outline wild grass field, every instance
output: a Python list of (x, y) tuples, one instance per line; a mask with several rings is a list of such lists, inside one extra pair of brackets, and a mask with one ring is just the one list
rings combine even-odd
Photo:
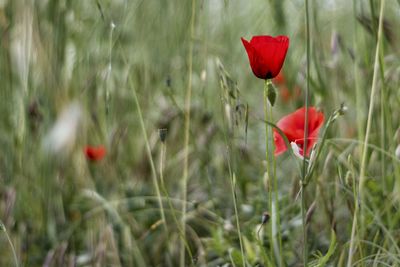
[[(165, 0), (0, 0), (0, 266), (137, 266), (141, 267), (228, 266), (400, 266), (400, 0)], [(253, 74), (245, 41), (259, 35), (288, 36), (289, 45), (280, 75), (266, 82)], [(281, 119), (303, 107), (305, 111), (300, 115), (283, 123)], [(303, 157), (303, 139), (311, 143), (309, 154)], [(315, 115), (319, 116), (316, 125), (303, 123)], [(290, 128), (293, 134), (303, 136), (294, 140), (282, 127)], [(276, 102), (271, 106), (272, 90), (276, 91)], [(284, 149), (285, 153), (274, 155), (278, 148)], [(278, 50), (268, 52), (274, 58)]]

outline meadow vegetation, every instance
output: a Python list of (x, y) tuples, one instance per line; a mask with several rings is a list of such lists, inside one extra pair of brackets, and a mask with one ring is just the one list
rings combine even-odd
[[(400, 266), (400, 38), (400, 0), (267, 0), (240, 1), (236, 0), (80, 0), (0, 0), (0, 221), (0, 266), (260, 266)], [(309, 104), (322, 112), (325, 118), (315, 149), (315, 157), (305, 162), (290, 150), (274, 158), (272, 129), (281, 118), (304, 106), (307, 88)], [(241, 37), (249, 40), (256, 35), (287, 35), (291, 40), (280, 78), (272, 81), (277, 93), (275, 106), (270, 109), (263, 96), (264, 82), (253, 75)], [(85, 147), (103, 145), (107, 154), (85, 155)], [(274, 168), (274, 172), (266, 174), (266, 168)]]

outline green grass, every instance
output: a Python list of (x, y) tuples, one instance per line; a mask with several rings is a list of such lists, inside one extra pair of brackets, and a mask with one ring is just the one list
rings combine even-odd
[[(400, 1), (387, 0), (381, 13), (381, 0), (325, 1), (309, 0), (309, 54), (307, 58), (307, 36), (305, 0), (248, 1), (230, 0), (165, 1), (135, 0), (37, 1), (9, 0), (0, 2), (0, 218), (2, 225), (0, 235), (0, 266), (244, 266), (302, 266), (305, 254), (309, 266), (400, 266), (400, 159), (395, 152), (400, 142), (399, 124), (400, 80), (399, 47)], [(266, 161), (266, 128), (283, 116), (303, 106), (308, 82), (309, 106), (317, 106), (324, 112), (326, 120), (333, 114), (332, 122), (320, 134), (321, 149), (309, 172), (302, 173), (303, 163), (289, 152), (276, 158), (276, 162)], [(285, 102), (281, 87), (277, 86), (277, 101), (268, 117), (270, 124), (264, 121), (263, 81), (253, 76), (240, 38), (261, 35), (289, 35), (290, 45), (283, 70), (289, 91), (300, 88), (302, 93)], [(63, 113), (73, 121), (79, 117), (76, 129), (57, 150), (50, 131)], [(105, 144), (108, 154), (101, 162), (90, 162), (84, 156), (82, 148), (88, 144)], [(274, 215), (265, 225), (260, 225), (264, 211)], [(162, 127), (168, 130), (165, 142), (160, 142), (159, 131)], [(265, 175), (266, 168), (273, 172), (276, 163), (276, 175)], [(300, 180), (308, 181), (302, 194)], [(267, 137), (270, 153), (273, 144)], [(342, 103), (348, 110), (343, 114)], [(271, 236), (276, 230), (278, 239)]]

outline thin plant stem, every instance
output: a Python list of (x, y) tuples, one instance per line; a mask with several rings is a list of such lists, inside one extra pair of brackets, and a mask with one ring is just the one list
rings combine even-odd
[[(269, 80), (265, 80), (264, 87), (264, 105), (265, 127), (265, 131), (266, 153), (266, 167), (267, 181), (268, 201), (269, 207), (269, 211), (272, 214), (273, 205), (271, 180), (271, 169), (269, 157), (269, 125), (265, 122), (270, 121), (268, 109), (268, 86), (270, 82)], [(274, 245), (273, 230), (273, 224), (271, 223), (270, 222), (269, 227), (270, 251), (270, 257), (273, 262), (275, 262), (274, 251)]]
[[(192, 83), (193, 55), (193, 42), (194, 34), (195, 14), (196, 0), (192, 0), (192, 5), (190, 25), (190, 33), (188, 61), (188, 82), (185, 101), (185, 108), (184, 112), (185, 118), (184, 146), (184, 160), (183, 164), (182, 187), (182, 193), (183, 201), (181, 222), (182, 226), (183, 239), (186, 239), (186, 216), (187, 208), (186, 204), (187, 198), (187, 194), (189, 153), (190, 122), (191, 112), (190, 113), (191, 105)], [(182, 240), (180, 248), (180, 266), (185, 267), (185, 253), (184, 240)]]
[(309, 4), (308, 0), (305, 0), (306, 26), (306, 53), (307, 61), (306, 66), (307, 72), (305, 95), (305, 112), (304, 135), (304, 140), (303, 151), (304, 155), (303, 160), (303, 164), (301, 182), (301, 214), (302, 218), (303, 238), (303, 265), (308, 267), (308, 247), (307, 236), (306, 213), (306, 208), (305, 189), (306, 185), (305, 180), (307, 173), (307, 163), (306, 159), (308, 142), (308, 118), (309, 98), (310, 76), (310, 41), (310, 31), (309, 8)]
[(230, 165), (230, 162), (229, 164), (230, 178), (231, 186), (231, 190), (234, 206), (236, 223), (239, 240), (240, 248), (241, 249), (242, 261), (243, 267), (246, 267), (246, 261), (243, 244), (241, 232), (240, 227), (238, 211), (237, 206), (236, 187), (236, 177), (235, 173), (232, 173)]
[[(354, 247), (355, 237), (355, 233), (358, 222), (358, 213), (360, 213), (361, 220), (363, 218), (362, 214), (363, 210), (362, 206), (360, 206), (364, 204), (365, 195), (364, 188), (366, 177), (365, 178), (366, 167), (366, 163), (368, 148), (367, 144), (368, 144), (371, 127), (374, 99), (375, 101), (375, 95), (377, 84), (377, 80), (379, 64), (379, 55), (380, 47), (382, 36), (383, 20), (385, 0), (381, 1), (379, 20), (378, 30), (378, 34), (375, 57), (374, 65), (374, 69), (372, 82), (368, 115), (363, 148), (362, 153), (362, 158), (360, 168), (360, 175), (358, 187), (358, 196), (356, 196), (355, 201), (356, 203), (353, 218), (353, 223), (352, 227), (348, 258), (347, 267), (352, 267), (352, 262)], [(361, 226), (362, 228), (362, 221)]]
[(11, 240), (10, 236), (9, 236), (4, 224), (0, 221), (0, 228), (5, 234), (12, 251), (13, 256), (15, 264), (16, 267), (20, 266), (19, 265), (19, 263), (18, 258), (16, 253), (15, 248)]
[[(274, 199), (275, 207), (275, 218), (275, 220), (271, 221), (276, 224), (275, 227), (276, 231), (277, 229), (277, 234), (279, 249), (278, 253), (279, 255), (279, 266), (283, 266), (283, 260), (281, 231), (280, 220), (280, 216), (278, 188), (278, 180), (276, 174), (276, 157), (274, 156), (275, 146), (273, 141), (272, 144), (272, 151), (271, 149), (273, 168), (272, 167), (273, 184), (273, 188), (275, 200)], [(270, 107), (270, 115), (271, 115), (270, 119), (273, 120), (273, 115), (272, 104)], [(271, 131), (271, 136), (273, 139), (273, 135)]]
[(148, 140), (147, 134), (140, 105), (137, 95), (137, 93), (130, 76), (129, 77), (129, 82), (133, 92), (134, 101), (136, 105), (138, 113), (140, 126), (142, 131), (143, 137), (144, 138), (147, 155), (149, 160), (151, 169), (153, 184), (157, 194), (158, 202), (160, 209), (160, 215), (166, 230), (167, 232), (166, 224), (165, 215), (162, 202), (161, 197), (160, 191), (158, 183), (156, 170), (151, 151), (150, 144)]
[(115, 27), (115, 26), (114, 22), (111, 21), (110, 25), (109, 44), (109, 59), (107, 71), (106, 80), (106, 94), (105, 98), (106, 112), (106, 116), (108, 117), (110, 110), (110, 87), (112, 68), (112, 59), (113, 39), (113, 34)]
[(354, 84), (356, 92), (356, 108), (358, 136), (358, 137), (361, 142), (363, 140), (363, 136), (364, 122), (363, 115), (364, 115), (362, 103), (363, 103), (362, 94), (362, 93), (359, 80), (358, 63), (359, 57), (357, 52), (357, 47), (358, 29), (357, 25), (358, 23), (356, 17), (357, 17), (356, 0), (353, 0), (353, 7), (354, 23), (353, 27), (354, 32), (353, 37), (353, 48), (355, 52), (354, 55), (354, 62), (353, 66), (354, 78), (355, 83)]
[[(279, 266), (283, 266), (282, 247), (282, 243), (280, 229), (280, 222), (278, 190), (278, 184), (276, 174), (276, 159), (274, 155), (275, 148), (273, 141), (270, 148), (269, 140), (273, 140), (273, 131), (271, 127), (266, 123), (266, 161), (267, 167), (269, 195), (271, 218), (271, 234), (273, 242), (273, 247), (276, 258), (279, 264)], [(270, 80), (266, 80), (264, 90), (265, 121), (273, 121), (273, 106), (269, 103), (267, 98), (269, 89), (268, 86), (272, 85)], [(272, 230), (275, 229), (275, 232)]]
[[(161, 185), (161, 189), (164, 194), (171, 212), (172, 217), (175, 223), (178, 230), (179, 234), (182, 239), (184, 243), (184, 247), (185, 247), (191, 259), (192, 259), (193, 259), (192, 254), (188, 245), (186, 241), (183, 237), (183, 232), (181, 228), (173, 206), (172, 203), (171, 199), (165, 186), (164, 179), (164, 169), (166, 157), (166, 153), (167, 147), (165, 142), (161, 142), (160, 160), (159, 169)], [(167, 237), (169, 233), (170, 232), (167, 232)], [(192, 260), (192, 265), (194, 264)]]
[[(161, 141), (160, 157), (159, 168), (159, 174), (161, 190), (165, 189), (164, 176), (164, 165), (166, 150), (166, 146), (164, 141)], [(169, 230), (166, 222), (165, 220), (164, 226), (165, 224), (166, 234), (167, 240), (169, 240)], [(167, 265), (171, 266), (172, 264), (169, 257), (167, 257), (167, 259), (169, 264)], [(170, 246), (170, 242), (168, 242), (167, 247), (169, 251)], [(172, 208), (171, 210), (173, 212), (174, 212)]]

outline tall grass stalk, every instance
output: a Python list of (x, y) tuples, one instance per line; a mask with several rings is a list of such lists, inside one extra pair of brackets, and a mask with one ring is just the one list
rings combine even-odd
[[(240, 247), (241, 251), (242, 261), (242, 266), (245, 267), (246, 267), (246, 261), (243, 244), (241, 231), (240, 228), (239, 218), (237, 206), (236, 189), (236, 177), (235, 173), (232, 173), (231, 168), (231, 167), (229, 167), (230, 171), (230, 175), (231, 189), (232, 196), (234, 204), (235, 216), (236, 224), (239, 240)], [(230, 162), (229, 165), (230, 166)]]
[[(356, 228), (358, 224), (358, 220), (363, 219), (363, 209), (361, 205), (365, 205), (365, 195), (364, 188), (366, 177), (365, 177), (368, 146), (370, 132), (373, 112), (373, 107), (375, 98), (375, 94), (377, 85), (377, 79), (379, 64), (379, 56), (381, 47), (381, 43), (382, 35), (385, 0), (381, 1), (379, 20), (377, 41), (375, 54), (374, 67), (370, 99), (367, 122), (366, 128), (360, 168), (360, 174), (358, 188), (358, 196), (355, 197), (355, 208), (353, 217), (353, 221), (351, 235), (348, 258), (347, 267), (352, 267), (352, 262), (355, 239), (355, 234)], [(360, 213), (360, 218), (358, 218), (358, 213)], [(361, 224), (362, 227), (362, 221)]]
[(196, 0), (192, 0), (192, 7), (191, 11), (189, 43), (188, 64), (188, 82), (185, 101), (185, 122), (184, 145), (184, 160), (183, 164), (182, 187), (182, 193), (183, 201), (182, 210), (181, 225), (182, 223), (183, 240), (181, 241), (180, 252), (180, 266), (183, 267), (185, 266), (185, 249), (184, 244), (186, 237), (186, 218), (187, 204), (186, 206), (187, 198), (187, 191), (189, 160), (189, 145), (190, 129), (191, 105), (192, 83), (193, 57), (193, 48), (194, 30), (195, 18), (196, 4)]
[(161, 195), (158, 183), (157, 174), (155, 166), (152, 155), (149, 141), (147, 135), (145, 126), (141, 109), (136, 90), (134, 85), (131, 79), (131, 76), (128, 77), (130, 86), (132, 89), (133, 93), (134, 101), (136, 105), (138, 113), (140, 126), (141, 128), (145, 144), (146, 150), (150, 165), (151, 169), (153, 184), (156, 191), (157, 199), (158, 197), (158, 202), (160, 209), (160, 215), (164, 225), (166, 232), (167, 230), (166, 225), (165, 214), (162, 202)]
[[(194, 265), (193, 258), (190, 248), (185, 238), (184, 238), (182, 229), (180, 223), (176, 214), (176, 211), (172, 202), (172, 200), (166, 188), (164, 181), (164, 168), (165, 164), (167, 147), (165, 142), (161, 142), (160, 160), (159, 165), (159, 169), (161, 185), (161, 189), (164, 195), (169, 207), (172, 218), (177, 228), (180, 237), (188, 254), (189, 254), (191, 260), (192, 266)], [(169, 241), (169, 233), (168, 228), (166, 225), (167, 233), (167, 238)], [(167, 247), (169, 247), (169, 244), (167, 244)], [(172, 265), (171, 261), (169, 265)], [(174, 199), (175, 201), (178, 199)], [(182, 205), (184, 205), (183, 202)]]
[(306, 78), (305, 101), (305, 112), (304, 135), (304, 140), (303, 151), (304, 155), (303, 160), (303, 164), (301, 182), (301, 214), (302, 218), (303, 238), (303, 262), (304, 266), (308, 266), (308, 251), (307, 236), (306, 213), (306, 208), (305, 189), (306, 185), (305, 181), (307, 173), (307, 164), (306, 157), (307, 153), (308, 137), (308, 118), (309, 98), (310, 76), (310, 40), (310, 27), (309, 8), (309, 4), (308, 0), (305, 0), (306, 28), (306, 55), (307, 59), (306, 68)]
[(4, 224), (0, 221), (0, 230), (2, 230), (5, 234), (8, 242), (11, 248), (15, 264), (16, 267), (20, 266), (19, 265), (18, 257), (17, 256), (14, 245), (13, 244), (9, 235), (8, 234), (7, 229), (6, 229)]
[(357, 23), (358, 25), (357, 16), (357, 12), (356, 1), (358, 0), (353, 0), (353, 13), (354, 19), (353, 32), (354, 30), (353, 39), (354, 58), (353, 67), (354, 83), (356, 94), (356, 102), (357, 126), (358, 138), (361, 142), (363, 139), (363, 132), (364, 126), (363, 113), (364, 115), (362, 103), (363, 102), (362, 95), (362, 91), (360, 86), (359, 73), (358, 71), (359, 57), (357, 53), (357, 46), (358, 30)]

